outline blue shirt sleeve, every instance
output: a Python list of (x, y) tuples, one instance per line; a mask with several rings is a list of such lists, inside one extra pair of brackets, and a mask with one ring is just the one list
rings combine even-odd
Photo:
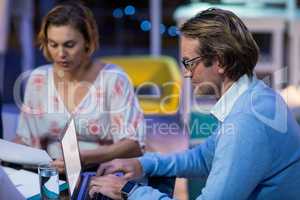
[[(211, 167), (214, 151), (215, 136), (213, 135), (202, 144), (190, 150), (179, 153), (168, 155), (164, 155), (157, 153), (147, 153), (142, 157), (138, 158), (141, 164), (144, 172), (144, 175), (149, 176), (166, 176), (189, 177), (199, 177), (203, 176), (207, 177)], [(129, 196), (129, 200), (139, 199), (148, 200), (169, 200), (173, 199), (166, 194), (162, 193), (158, 190), (148, 186), (140, 186)]]
[(141, 164), (144, 172), (144, 175), (149, 176), (169, 176), (186, 177), (184, 178), (191, 177), (207, 177), (210, 169), (213, 157), (214, 141), (214, 136), (212, 136), (207, 139), (205, 143), (194, 148), (183, 152), (169, 155), (164, 155), (157, 153), (147, 153), (142, 157), (138, 158)]

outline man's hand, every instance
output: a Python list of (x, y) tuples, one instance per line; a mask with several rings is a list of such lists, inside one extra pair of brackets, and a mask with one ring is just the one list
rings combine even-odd
[(57, 168), (58, 172), (60, 173), (64, 173), (65, 169), (64, 166), (64, 162), (63, 158), (59, 158), (50, 163), (51, 165), (52, 166), (56, 168)]
[(99, 176), (92, 177), (90, 182), (89, 189), (89, 194), (91, 198), (93, 197), (95, 193), (100, 193), (106, 196), (116, 200), (121, 200), (122, 198), (121, 194), (121, 190), (126, 183), (127, 181), (128, 180), (124, 177), (120, 177), (113, 175), (107, 175), (99, 177)]
[(132, 159), (116, 159), (112, 161), (104, 163), (100, 165), (97, 171), (97, 175), (100, 176), (109, 174), (113, 174), (117, 172), (123, 172), (124, 174), (124, 178), (128, 179), (128, 180), (136, 178), (141, 177), (143, 173), (143, 170), (141, 165), (138, 159), (134, 158), (130, 158)]

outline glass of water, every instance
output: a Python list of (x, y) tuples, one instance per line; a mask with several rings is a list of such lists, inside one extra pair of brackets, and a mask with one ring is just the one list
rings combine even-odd
[(49, 165), (40, 165), (38, 168), (39, 177), (40, 183), (40, 189), (41, 199), (44, 200), (55, 200), (59, 199), (59, 174), (56, 168)]

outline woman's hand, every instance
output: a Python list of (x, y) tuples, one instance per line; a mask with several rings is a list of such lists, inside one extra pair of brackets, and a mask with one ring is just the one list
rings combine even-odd
[(59, 158), (55, 160), (50, 163), (50, 165), (56, 168), (57, 168), (58, 172), (60, 173), (64, 173), (65, 171), (64, 162), (63, 158)]

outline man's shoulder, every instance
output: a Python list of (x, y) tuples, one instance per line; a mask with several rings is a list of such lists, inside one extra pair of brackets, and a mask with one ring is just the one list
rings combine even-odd
[(288, 107), (283, 99), (279, 94), (269, 87), (261, 83), (259, 83), (253, 87), (248, 89), (238, 100), (233, 110), (228, 117), (228, 121), (236, 121), (240, 123), (246, 125), (240, 121), (246, 120), (249, 125), (254, 126), (258, 126), (272, 128), (273, 130), (286, 132), (286, 129), (282, 130), (282, 125), (283, 121), (288, 119), (289, 112)]
[(261, 81), (257, 81), (257, 83), (248, 89), (237, 101), (235, 106), (236, 112), (242, 112), (246, 113), (251, 114), (258, 112), (264, 112), (274, 115), (274, 111), (275, 112), (277, 107), (279, 106), (286, 109), (288, 107), (287, 106), (283, 99), (278, 93), (268, 86), (266, 85)]

